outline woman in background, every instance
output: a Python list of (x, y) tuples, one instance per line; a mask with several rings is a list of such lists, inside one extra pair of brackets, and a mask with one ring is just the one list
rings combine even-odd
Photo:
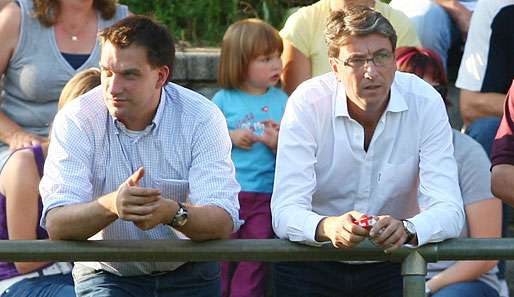
[(11, 152), (19, 148), (43, 143), (47, 141), (49, 123), (51, 123), (57, 110), (57, 102), (63, 86), (79, 71), (98, 66), (100, 54), (100, 49), (97, 38), (98, 31), (127, 16), (129, 11), (126, 6), (116, 4), (116, 0), (17, 0), (9, 3), (0, 11), (0, 76), (4, 75), (3, 94), (0, 100), (0, 167)]
[(419, 46), (421, 45), (417, 37), (414, 25), (405, 14), (391, 7), (385, 2), (373, 0), (320, 0), (313, 4), (300, 8), (289, 17), (280, 33), (284, 41), (284, 50), (282, 54), (282, 60), (284, 67), (284, 71), (282, 75), (282, 86), (286, 93), (291, 94), (300, 83), (315, 76), (321, 75), (331, 71), (329, 63), (327, 46), (324, 37), (324, 33), (327, 20), (331, 12), (356, 6), (367, 6), (374, 9), (382, 14), (391, 23), (395, 30), (397, 35), (397, 46)]

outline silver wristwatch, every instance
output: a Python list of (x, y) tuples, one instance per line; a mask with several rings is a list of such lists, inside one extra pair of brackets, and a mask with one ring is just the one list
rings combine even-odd
[(411, 243), (416, 236), (417, 235), (416, 230), (414, 225), (411, 221), (407, 220), (402, 220), (403, 226), (405, 231), (407, 235), (407, 238), (405, 243), (407, 244)]
[(182, 203), (178, 202), (177, 202), (179, 207), (170, 224), (170, 226), (175, 227), (181, 227), (185, 225), (187, 223), (188, 219), (188, 212), (187, 210)]

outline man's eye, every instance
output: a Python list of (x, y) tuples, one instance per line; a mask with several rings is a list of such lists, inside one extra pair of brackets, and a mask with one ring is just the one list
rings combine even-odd
[(387, 61), (392, 57), (392, 53), (385, 52), (381, 52), (376, 54), (374, 59), (377, 61), (383, 62)]
[(364, 64), (366, 61), (366, 59), (362, 58), (353, 58), (348, 61), (351, 64)]
[(388, 59), (390, 55), (387, 53), (379, 53), (374, 56), (378, 59), (383, 59), (381, 60)]

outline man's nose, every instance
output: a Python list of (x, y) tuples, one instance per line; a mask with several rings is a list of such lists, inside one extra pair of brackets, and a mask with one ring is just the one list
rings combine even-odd
[(373, 79), (376, 76), (378, 68), (375, 64), (373, 60), (369, 59), (370, 60), (367, 60), (364, 66), (364, 77), (369, 79)]
[(122, 85), (122, 83), (120, 78), (118, 75), (114, 74), (109, 78), (108, 85), (108, 92), (112, 95), (117, 95), (121, 93), (123, 88)]

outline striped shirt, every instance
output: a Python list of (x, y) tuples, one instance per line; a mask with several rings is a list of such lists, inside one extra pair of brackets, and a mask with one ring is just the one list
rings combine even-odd
[[(162, 89), (160, 102), (153, 120), (145, 130), (136, 132), (130, 131), (120, 122), (110, 115), (104, 103), (100, 86), (71, 102), (56, 115), (51, 135), (51, 143), (40, 188), (44, 206), (41, 224), (44, 228), (47, 212), (53, 208), (78, 203), (86, 203), (114, 191), (136, 170), (143, 165), (145, 174), (140, 183), (142, 187), (160, 188), (162, 197), (191, 203), (195, 205), (213, 205), (223, 208), (232, 217), (235, 231), (241, 226), (237, 196), (240, 188), (235, 179), (235, 170), (230, 157), (231, 143), (224, 117), (217, 107), (203, 96), (175, 84), (170, 83)], [(132, 222), (118, 219), (89, 239), (122, 240), (153, 240), (186, 238), (181, 234), (168, 226), (160, 225), (148, 231), (139, 230)], [(173, 270), (184, 263), (139, 263), (87, 262), (82, 264), (95, 269), (102, 269), (118, 275), (136, 275)]]

